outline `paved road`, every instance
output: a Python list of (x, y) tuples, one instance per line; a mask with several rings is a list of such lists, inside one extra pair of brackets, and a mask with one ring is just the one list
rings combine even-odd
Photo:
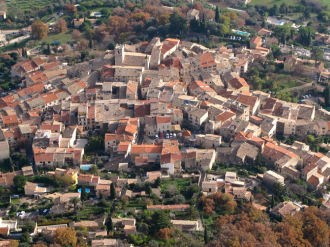
[(83, 148), (88, 144), (88, 140), (86, 139), (77, 139), (77, 144), (75, 144), (74, 143), (73, 148)]

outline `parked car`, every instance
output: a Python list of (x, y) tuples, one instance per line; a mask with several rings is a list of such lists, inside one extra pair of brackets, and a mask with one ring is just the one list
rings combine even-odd
[(159, 135), (161, 140), (163, 137), (163, 135), (160, 133)]
[(173, 137), (176, 138), (176, 133), (173, 133)]
[(171, 132), (170, 134), (170, 138), (172, 138), (173, 134)]
[(156, 133), (155, 138), (156, 139), (158, 139), (158, 135)]
[(169, 134), (167, 132), (166, 137), (166, 139), (169, 139)]

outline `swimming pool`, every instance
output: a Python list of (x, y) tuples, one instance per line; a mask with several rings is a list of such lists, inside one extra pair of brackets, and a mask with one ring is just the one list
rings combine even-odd
[(87, 171), (93, 166), (91, 165), (80, 165), (80, 169)]
[(286, 22), (284, 21), (280, 21), (279, 24), (282, 25)]
[(38, 187), (43, 187), (45, 185), (43, 184), (38, 184)]
[[(85, 187), (85, 192), (88, 193), (90, 192), (90, 189), (86, 188)], [(82, 189), (80, 189), (82, 188), (78, 189), (78, 192), (81, 193)]]
[(98, 13), (94, 13), (94, 16), (102, 16), (102, 15), (99, 11)]
[(232, 31), (241, 35), (245, 35), (248, 36), (251, 34), (249, 33), (237, 30), (232, 30)]

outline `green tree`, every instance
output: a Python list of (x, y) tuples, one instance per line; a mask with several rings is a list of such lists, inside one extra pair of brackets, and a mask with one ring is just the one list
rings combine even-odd
[(256, 158), (255, 162), (255, 166), (260, 167), (264, 166), (263, 165), (263, 161), (261, 153), (259, 152)]
[(84, 184), (81, 189), (81, 201), (85, 201), (89, 198), (87, 198), (88, 196), (86, 191), (86, 187)]
[(215, 21), (218, 22), (219, 22), (220, 19), (218, 18), (220, 17), (219, 14), (219, 8), (220, 7), (216, 6), (215, 17)]
[(161, 185), (161, 181), (160, 177), (156, 177), (158, 178), (156, 179), (154, 184), (156, 188), (160, 186)]
[(318, 29), (320, 33), (322, 33), (327, 34), (328, 32), (328, 30), (326, 26), (322, 23), (319, 25), (319, 29)]
[(284, 44), (285, 44), (285, 35), (286, 34), (282, 33), (281, 38), (281, 43)]
[(208, 239), (207, 232), (207, 228), (205, 224), (204, 231), (204, 241), (207, 246), (208, 243)]
[(111, 216), (109, 214), (106, 224), (107, 234), (111, 233), (109, 232), (112, 231), (114, 230), (114, 227)]
[(197, 43), (200, 44), (201, 44), (201, 42), (200, 35), (198, 35), (197, 39)]
[(47, 54), (50, 55), (51, 53), (50, 43), (49, 45), (48, 43), (47, 48)]
[(92, 49), (93, 45), (93, 41), (90, 37), (89, 44), (89, 48)]
[(307, 135), (307, 142), (310, 144), (314, 143), (315, 139), (314, 136), (310, 135)]
[(187, 215), (189, 220), (196, 220), (194, 219), (198, 218), (199, 213), (198, 212), (198, 211), (194, 205), (191, 205), (190, 207), (186, 209), (186, 213)]
[(80, 201), (78, 197), (74, 197), (70, 199), (70, 204), (71, 202), (74, 206), (74, 210), (76, 210), (76, 206), (79, 202)]
[(21, 235), (20, 239), (20, 243), (26, 243), (31, 244), (32, 240), (31, 241), (30, 233), (27, 231), (26, 231)]
[(166, 210), (156, 210), (152, 216), (152, 219), (150, 223), (149, 232), (151, 236), (155, 236), (153, 235), (158, 232), (161, 229), (169, 228), (172, 226), (170, 216), (168, 211)]
[(14, 177), (14, 184), (17, 190), (19, 189), (23, 189), (25, 186), (28, 179), (26, 179), (28, 178), (22, 175), (18, 175)]
[(275, 44), (271, 46), (272, 53), (274, 58), (278, 58), (281, 54), (282, 56), (282, 52), (280, 48), (277, 44)]
[(274, 208), (275, 203), (274, 200), (274, 194), (272, 194), (271, 204), (271, 208)]
[(320, 48), (316, 47), (313, 47), (311, 51), (311, 57), (315, 62), (315, 67), (317, 63), (317, 62), (321, 60), (323, 57), (323, 52)]
[(98, 173), (98, 169), (96, 165), (92, 165), (89, 170), (89, 174), (90, 173), (96, 176), (97, 174), (98, 176), (99, 171)]
[(150, 186), (149, 185), (146, 189), (146, 193), (150, 196), (152, 192), (152, 187)]
[(30, 166), (30, 163), (26, 155), (21, 155), (21, 156), (18, 163), (19, 163), (19, 167), (21, 168), (26, 166)]
[(274, 194), (280, 198), (282, 200), (283, 198), (284, 186), (280, 183), (279, 182), (277, 183), (273, 186), (273, 190)]
[(85, 50), (81, 52), (81, 61), (84, 61), (85, 59), (89, 54), (89, 52)]
[(325, 104), (326, 106), (330, 106), (330, 85), (326, 86), (326, 87), (323, 92), (325, 99)]
[(113, 50), (115, 47), (115, 43), (111, 42), (108, 47), (109, 50)]
[(110, 199), (112, 199), (112, 200), (116, 198), (117, 194), (116, 196), (116, 189), (114, 183), (111, 183), (110, 188)]
[(31, 233), (34, 231), (35, 227), (35, 222), (29, 222), (25, 224), (22, 228), (22, 232), (26, 232)]
[(186, 34), (186, 33), (188, 30), (187, 22), (186, 19), (179, 14), (178, 11), (174, 10), (170, 16), (169, 20), (170, 22), (169, 28), (169, 32), (175, 34)]

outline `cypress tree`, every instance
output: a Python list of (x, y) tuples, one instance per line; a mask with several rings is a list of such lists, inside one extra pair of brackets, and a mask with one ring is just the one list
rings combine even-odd
[(90, 37), (89, 47), (91, 50), (93, 46), (93, 42), (91, 38)]
[(219, 17), (220, 19), (219, 14), (219, 7), (218, 6), (216, 7), (215, 20), (217, 22), (219, 22)]
[(116, 198), (116, 189), (114, 183), (111, 183), (110, 188), (110, 199), (112, 199), (112, 200)]
[(49, 56), (51, 53), (50, 44), (48, 44), (47, 48), (47, 52)]
[(86, 188), (84, 184), (81, 189), (81, 201), (83, 201), (87, 200), (87, 197)]
[(106, 223), (107, 233), (108, 235), (109, 233), (109, 232), (114, 230), (114, 226), (110, 215), (109, 215)]
[(286, 7), (286, 15), (288, 15), (288, 7)]
[(272, 194), (271, 204), (271, 208), (274, 208), (274, 194)]
[(284, 32), (282, 32), (281, 39), (281, 43), (284, 44), (285, 44), (285, 37)]
[(311, 40), (311, 34), (309, 30), (308, 38), (307, 43), (308, 41), (307, 45), (310, 46), (312, 41)]
[(207, 229), (207, 228), (205, 225), (204, 232), (204, 240), (205, 244), (208, 244)]
[(329, 106), (330, 104), (330, 86), (328, 86), (324, 89), (324, 93), (325, 101), (326, 106)]
[(197, 43), (200, 44), (201, 44), (201, 40), (199, 35), (198, 34)]

